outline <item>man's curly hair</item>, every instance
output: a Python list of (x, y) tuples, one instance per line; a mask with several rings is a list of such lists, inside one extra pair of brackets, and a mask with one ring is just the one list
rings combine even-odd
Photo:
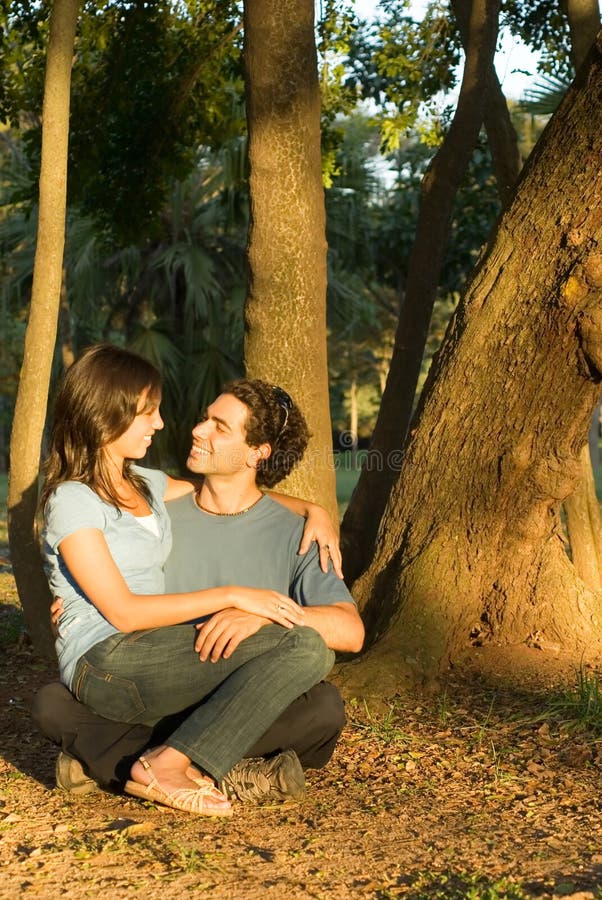
[(270, 489), (287, 476), (302, 458), (310, 438), (310, 434), (304, 417), (287, 393), (279, 387), (257, 379), (239, 379), (228, 384), (223, 388), (222, 393), (232, 395), (248, 407), (248, 416), (246, 424), (246, 438), (248, 445), (255, 447), (267, 442), (271, 447), (271, 453), (269, 457), (260, 461), (257, 467), (257, 483)]

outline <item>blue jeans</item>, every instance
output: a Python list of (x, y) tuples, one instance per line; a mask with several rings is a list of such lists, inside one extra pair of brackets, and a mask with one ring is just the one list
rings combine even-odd
[(77, 663), (73, 685), (75, 696), (101, 715), (119, 721), (152, 725), (162, 718), (205, 700), (203, 704), (192, 712), (165, 743), (183, 753), (219, 781), (224, 777), (291, 702), (326, 676), (334, 663), (334, 655), (317, 632), (307, 627), (284, 628), (278, 625), (267, 625), (241, 643), (229, 659), (201, 662), (193, 647), (196, 631), (191, 625), (179, 625), (111, 636), (87, 651)]

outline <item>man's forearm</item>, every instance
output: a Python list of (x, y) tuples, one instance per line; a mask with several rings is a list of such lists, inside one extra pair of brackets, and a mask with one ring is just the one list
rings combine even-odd
[(359, 652), (363, 646), (364, 636), (364, 626), (355, 606), (349, 603), (340, 603), (331, 605), (304, 607), (306, 614), (305, 625), (314, 628), (322, 637), (329, 648), (336, 651), (347, 652)]

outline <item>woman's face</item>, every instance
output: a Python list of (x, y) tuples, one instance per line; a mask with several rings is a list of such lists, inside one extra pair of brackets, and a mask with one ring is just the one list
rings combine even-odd
[(125, 459), (140, 459), (144, 457), (151, 443), (155, 431), (163, 429), (164, 423), (159, 412), (160, 397), (149, 397), (149, 388), (146, 388), (139, 397), (136, 416), (123, 434), (103, 447), (105, 453), (115, 462), (121, 465)]

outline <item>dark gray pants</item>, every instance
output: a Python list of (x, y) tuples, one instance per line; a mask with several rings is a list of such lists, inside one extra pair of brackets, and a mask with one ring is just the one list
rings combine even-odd
[[(32, 715), (35, 723), (44, 735), (66, 752), (80, 760), (88, 774), (103, 787), (119, 790), (128, 778), (132, 762), (148, 747), (162, 743), (188, 715), (190, 709), (163, 719), (153, 727), (140, 724), (131, 725), (103, 718), (78, 701), (63, 684), (56, 682), (42, 687), (33, 700)], [(298, 698), (284, 711), (245, 755), (249, 757), (268, 756), (286, 749), (294, 749), (299, 757), (304, 768), (322, 768), (329, 761), (345, 723), (344, 703), (337, 688), (328, 682), (320, 682)]]

